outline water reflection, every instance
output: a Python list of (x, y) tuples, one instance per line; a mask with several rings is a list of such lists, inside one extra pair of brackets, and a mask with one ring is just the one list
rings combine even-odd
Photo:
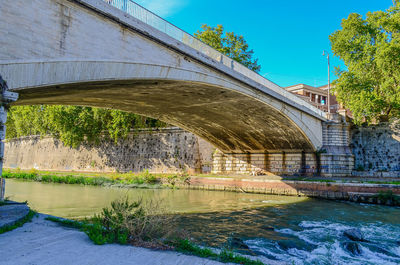
[(98, 212), (104, 207), (110, 205), (110, 202), (122, 196), (129, 196), (133, 201), (142, 197), (144, 201), (154, 198), (159, 198), (171, 212), (179, 213), (202, 212), (217, 212), (230, 210), (279, 205), (304, 201), (308, 198), (260, 195), (261, 194), (250, 194), (227, 192), (221, 192), (190, 190), (154, 189), (133, 189), (111, 188), (77, 185), (53, 184), (45, 183), (29, 182), (18, 180), (8, 179), (6, 187), (6, 195), (12, 199), (18, 201), (28, 201), (31, 208), (43, 213), (69, 218), (78, 218), (86, 216), (90, 216)]

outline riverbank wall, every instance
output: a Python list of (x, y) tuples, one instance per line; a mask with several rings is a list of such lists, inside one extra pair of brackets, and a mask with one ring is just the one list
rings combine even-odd
[(351, 144), (350, 146), (355, 158), (355, 167), (352, 173), (353, 176), (364, 177), (400, 177), (400, 120), (394, 120), (390, 122), (381, 122), (380, 124), (367, 126), (353, 126), (352, 131)]
[(181, 184), (181, 188), (199, 189), (204, 190), (227, 191), (249, 193), (254, 193), (274, 195), (297, 196), (304, 196), (323, 199), (348, 201), (361, 203), (378, 204), (396, 206), (400, 206), (400, 185), (390, 184), (357, 183), (345, 182), (336, 182), (289, 180), (264, 177), (260, 178), (238, 177), (225, 177), (221, 178), (217, 177), (191, 177), (188, 184)]
[(98, 146), (84, 144), (77, 148), (66, 147), (59, 140), (49, 137), (32, 136), (6, 140), (5, 149), (4, 168), (10, 168), (31, 169), (59, 171), (110, 172), (139, 172), (145, 170), (155, 173), (174, 173), (178, 172), (226, 174), (263, 175), (271, 173), (278, 176), (308, 176), (374, 178), (400, 178), (400, 120), (368, 126), (354, 126), (347, 122), (329, 122), (324, 124), (324, 146), (317, 152), (303, 152), (299, 150), (291, 150), (279, 151), (270, 150), (263, 153), (229, 154), (220, 152), (207, 142), (196, 136), (179, 128), (149, 129), (132, 132), (127, 138), (116, 143), (108, 140), (101, 141)]
[(163, 128), (159, 129), (145, 129), (131, 132), (126, 139), (122, 139), (116, 143), (110, 140), (104, 139), (97, 145), (83, 144), (76, 148), (64, 146), (62, 142), (52, 137), (31, 136), (7, 140), (5, 144), (5, 150), (4, 167), (13, 169), (18, 168), (27, 170), (31, 169), (57, 171), (102, 172), (139, 172), (146, 170), (156, 173), (173, 173), (177, 172), (200, 173), (206, 173), (211, 171), (212, 155), (215, 149), (212, 145), (191, 133), (178, 128)]

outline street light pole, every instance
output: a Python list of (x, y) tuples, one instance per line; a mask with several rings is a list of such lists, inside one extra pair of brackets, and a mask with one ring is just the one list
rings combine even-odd
[(327, 99), (328, 109), (328, 114), (332, 113), (331, 112), (330, 105), (330, 57), (329, 53), (324, 50), (323, 52), (323, 56), (327, 56), (328, 70), (328, 95)]

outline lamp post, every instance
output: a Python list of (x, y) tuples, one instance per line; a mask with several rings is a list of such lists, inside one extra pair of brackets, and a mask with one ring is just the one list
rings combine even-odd
[(328, 109), (328, 116), (331, 112), (330, 105), (330, 57), (329, 53), (324, 50), (323, 52), (323, 56), (327, 56), (328, 70), (328, 95), (327, 99)]

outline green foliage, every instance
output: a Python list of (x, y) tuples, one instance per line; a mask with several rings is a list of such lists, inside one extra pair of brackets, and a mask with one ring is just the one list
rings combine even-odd
[(219, 256), (218, 255), (208, 248), (202, 248), (198, 246), (197, 246), (190, 241), (186, 239), (180, 239), (182, 240), (177, 240), (173, 243), (177, 251), (201, 257), (210, 258), (216, 258)]
[(38, 172), (12, 172), (8, 170), (4, 170), (3, 175), (4, 178), (13, 178), (34, 181), (50, 183), (78, 184), (99, 186), (103, 185), (118, 184), (148, 184), (153, 185), (157, 184), (161, 181), (159, 177), (146, 171), (142, 173), (135, 174), (131, 173), (127, 173), (115, 174), (110, 177), (73, 175), (57, 175), (41, 174)]
[(394, 194), (392, 190), (389, 190), (385, 191), (381, 191), (375, 196), (384, 203), (395, 204), (400, 203), (400, 197)]
[(127, 244), (130, 232), (129, 227), (129, 223), (135, 219), (144, 219), (146, 214), (145, 209), (141, 205), (143, 201), (131, 202), (127, 199), (113, 201), (110, 208), (103, 208), (102, 214), (95, 215), (92, 221), (93, 225), (87, 227), (85, 231), (91, 240), (96, 244), (114, 243), (115, 242), (122, 244)]
[(217, 27), (211, 27), (205, 24), (201, 26), (201, 30), (197, 31), (194, 36), (210, 46), (214, 48), (218, 51), (226, 55), (236, 61), (243, 64), (250, 69), (256, 72), (260, 71), (261, 67), (258, 63), (258, 59), (253, 59), (254, 51), (249, 49), (249, 47), (247, 43), (242, 35), (237, 35), (233, 32), (226, 32), (224, 36), (224, 29), (222, 25), (217, 25)]
[(190, 241), (186, 239), (182, 239), (172, 242), (172, 243), (176, 250), (180, 252), (197, 256), (207, 258), (213, 259), (225, 263), (234, 263), (248, 265), (262, 265), (265, 264), (258, 260), (253, 260), (224, 249), (219, 253), (214, 252), (208, 248), (202, 248), (194, 244)]
[(156, 174), (150, 173), (147, 169), (139, 173), (79, 173), (67, 174), (64, 172), (58, 172), (40, 171), (33, 169), (27, 171), (25, 170), (15, 169), (17, 170), (3, 170), (3, 178), (12, 178), (33, 181), (51, 183), (78, 184), (84, 185), (105, 186), (113, 185), (122, 186), (126, 186), (132, 188), (138, 187), (139, 188), (147, 188), (174, 187), (177, 183), (182, 184), (186, 184), (190, 183), (190, 177), (186, 174)]
[(365, 169), (363, 165), (359, 164), (358, 164), (355, 169), (357, 171), (365, 171)]
[(28, 214), (20, 220), (13, 224), (14, 225), (5, 226), (1, 227), (0, 230), (0, 234), (11, 231), (19, 227), (22, 227), (25, 223), (33, 221), (32, 220), (32, 219), (37, 213), (31, 210), (30, 210)]
[(386, 11), (369, 12), (365, 19), (360, 15), (353, 13), (346, 19), (342, 20), (341, 29), (333, 33), (330, 37), (333, 52), (343, 60), (347, 69), (335, 68), (339, 78), (334, 82), (334, 91), (339, 101), (352, 111), (356, 123), (360, 123), (364, 121), (371, 122), (380, 118), (380, 116), (389, 116), (400, 117), (400, 111), (400, 1), (395, 0), (394, 5)]
[(43, 105), (39, 106), (15, 106), (10, 109), (6, 125), (7, 131), (7, 138), (12, 138), (31, 135), (51, 135), (61, 140), (65, 145), (75, 147), (79, 146), (82, 142), (94, 143), (98, 143), (103, 135), (116, 142), (121, 138), (125, 138), (131, 130), (140, 128), (159, 127), (164, 127), (166, 124), (154, 119), (142, 117), (138, 115), (117, 110), (74, 106), (62, 106), (56, 105), (54, 106)]
[(61, 225), (66, 227), (78, 229), (82, 229), (83, 228), (85, 224), (84, 222), (80, 222), (72, 220), (64, 219), (56, 217), (49, 216), (44, 219), (47, 220), (61, 224)]
[[(114, 201), (110, 208), (104, 208), (102, 214), (96, 216), (91, 220), (86, 220), (81, 222), (52, 217), (48, 217), (45, 219), (67, 227), (79, 229), (83, 231), (87, 234), (94, 244), (101, 245), (111, 243), (127, 244), (130, 243), (136, 245), (150, 247), (160, 247), (160, 238), (163, 233), (156, 231), (159, 225), (170, 227), (174, 225), (173, 220), (167, 216), (167, 222), (165, 222), (165, 215), (161, 215), (161, 217), (149, 218), (147, 207), (143, 207), (141, 201), (130, 203), (127, 199)], [(227, 250), (223, 250), (219, 253), (214, 252), (208, 248), (203, 248), (196, 245), (189, 240), (179, 237), (173, 236), (161, 243), (161, 247), (165, 249), (173, 249), (179, 252), (196, 256), (216, 260), (225, 263), (234, 263), (246, 265), (264, 265), (261, 261), (250, 259)], [(126, 224), (132, 224), (131, 220), (138, 220), (146, 225), (151, 227), (153, 231), (157, 232), (156, 234), (147, 234), (146, 240), (151, 242), (156, 240), (157, 244), (143, 244), (142, 239), (137, 238), (138, 235), (133, 233), (131, 225), (126, 226)], [(164, 236), (170, 233), (165, 234), (165, 228), (163, 228), (164, 232)]]
[[(172, 215), (165, 214), (159, 203), (152, 201), (145, 205), (141, 200), (130, 202), (128, 197), (112, 201), (110, 208), (103, 208), (101, 213), (88, 220), (81, 222), (62, 219), (52, 217), (48, 217), (47, 220), (53, 221), (65, 226), (80, 229), (85, 232), (94, 243), (99, 245), (111, 243), (128, 244), (152, 246), (163, 246), (162, 240), (168, 237), (174, 233), (176, 229), (173, 224), (176, 218)], [(150, 242), (153, 244), (143, 244), (143, 242)]]

